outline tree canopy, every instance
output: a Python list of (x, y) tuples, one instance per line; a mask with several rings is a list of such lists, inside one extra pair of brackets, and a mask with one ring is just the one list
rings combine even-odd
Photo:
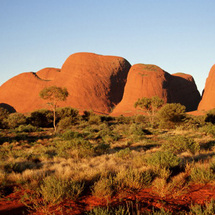
[(57, 103), (60, 101), (65, 101), (67, 98), (69, 94), (66, 88), (63, 88), (55, 86), (49, 86), (51, 87), (47, 87), (42, 90), (41, 90), (39, 94), (42, 99), (47, 100), (48, 100), (48, 104), (52, 107), (53, 113), (53, 125), (56, 133), (56, 113)]

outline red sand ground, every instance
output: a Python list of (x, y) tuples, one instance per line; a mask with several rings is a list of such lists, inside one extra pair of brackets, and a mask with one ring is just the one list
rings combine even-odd
[[(188, 189), (186, 193), (178, 197), (173, 198), (173, 196), (167, 196), (163, 198), (160, 197), (150, 188), (143, 189), (135, 193), (131, 193), (127, 192), (122, 196), (116, 195), (110, 199), (100, 198), (95, 197), (91, 195), (87, 195), (83, 196), (76, 201), (67, 200), (56, 206), (49, 206), (48, 209), (51, 214), (81, 214), (92, 209), (93, 207), (98, 206), (107, 206), (107, 204), (111, 207), (113, 207), (124, 204), (133, 205), (135, 208), (138, 207), (140, 212), (152, 211), (152, 208), (157, 209), (163, 208), (172, 212), (189, 211), (190, 204), (203, 204), (210, 201), (211, 199), (215, 199), (215, 185), (209, 184), (200, 185), (191, 185)], [(26, 191), (24, 190), (20, 190), (15, 192), (8, 195), (0, 200), (0, 215), (12, 215), (31, 214), (40, 215), (44, 214), (42, 206), (39, 211), (35, 212), (36, 213), (29, 212), (25, 205), (21, 203), (21, 199)]]

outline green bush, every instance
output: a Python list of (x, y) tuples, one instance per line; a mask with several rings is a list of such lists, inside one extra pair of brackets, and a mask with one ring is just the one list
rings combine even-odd
[(30, 124), (26, 125), (21, 125), (15, 129), (17, 130), (15, 131), (22, 132), (34, 132), (39, 131), (41, 130), (37, 128), (37, 127)]
[(95, 147), (95, 151), (97, 155), (101, 155), (107, 153), (110, 148), (110, 144), (103, 143), (100, 143)]
[(72, 140), (73, 139), (82, 137), (82, 136), (79, 132), (75, 132), (71, 130), (68, 130), (61, 135), (62, 139), (67, 140)]
[(172, 122), (176, 123), (178, 122), (182, 122), (182, 121), (185, 117), (185, 112), (186, 108), (185, 106), (178, 103), (169, 103), (164, 106), (159, 110), (157, 116), (159, 121), (160, 120), (162, 123), (167, 122)]
[(132, 154), (130, 148), (124, 148), (126, 149), (121, 149), (121, 150), (115, 153), (115, 155), (119, 158), (123, 159), (127, 159), (131, 157)]
[(208, 111), (205, 117), (205, 122), (209, 122), (213, 124), (215, 124), (215, 109), (211, 109), (213, 110)]
[(156, 167), (157, 168), (171, 168), (179, 165), (180, 164), (180, 160), (176, 155), (169, 151), (157, 151), (147, 158), (147, 162), (148, 164)]
[(7, 118), (9, 115), (10, 114), (8, 110), (2, 107), (0, 107), (0, 128), (4, 128), (7, 126), (5, 124), (7, 123), (5, 123)]
[(43, 181), (40, 187), (38, 192), (42, 197), (45, 202), (50, 203), (57, 203), (63, 200), (63, 199), (70, 198), (74, 200), (78, 198), (82, 192), (84, 187), (83, 183), (77, 182), (75, 182), (71, 180), (69, 180), (58, 178), (55, 176), (47, 176)]
[(168, 143), (163, 145), (162, 144), (162, 149), (171, 151), (171, 152), (176, 154), (181, 153), (187, 151), (191, 152), (192, 154), (196, 154), (200, 149), (200, 145), (193, 140), (192, 138), (189, 138), (179, 135), (172, 137), (168, 139)]
[(144, 129), (141, 124), (138, 124), (134, 123), (130, 126), (129, 131), (129, 133), (132, 135), (144, 136), (145, 134)]
[(146, 121), (146, 116), (142, 115), (137, 115), (135, 118), (135, 122), (138, 123), (146, 123), (147, 119)]
[(59, 121), (65, 118), (70, 117), (72, 122), (73, 122), (77, 121), (79, 113), (79, 111), (71, 107), (60, 107), (62, 108), (57, 108), (56, 112), (57, 120), (58, 121)]
[(133, 118), (129, 117), (126, 117), (122, 115), (118, 117), (116, 117), (116, 123), (121, 124), (129, 124), (133, 123), (134, 119), (133, 121)]
[(41, 109), (39, 110), (33, 111), (28, 119), (28, 123), (34, 125), (32, 126), (43, 127), (52, 127), (53, 125), (53, 112), (49, 110), (45, 109)]
[(98, 115), (90, 115), (89, 120), (88, 119), (89, 124), (94, 124), (99, 125), (101, 122), (101, 117)]
[(61, 141), (56, 143), (57, 148), (57, 152), (59, 156), (67, 158), (71, 157), (82, 158), (90, 157), (94, 156), (95, 152), (95, 150), (90, 142), (87, 141), (81, 138), (77, 138), (70, 141)]
[(66, 117), (64, 118), (63, 118), (59, 121), (57, 125), (58, 127), (58, 129), (66, 129), (71, 128), (74, 123), (74, 122), (71, 117)]
[(207, 123), (207, 124), (201, 127), (200, 130), (200, 131), (205, 132), (205, 133), (213, 136), (214, 138), (215, 134), (215, 125), (214, 125), (211, 123)]
[(11, 113), (10, 115), (9, 113), (7, 120), (6, 119), (7, 125), (7, 127), (10, 128), (15, 128), (21, 125), (27, 124), (26, 123), (26, 118), (24, 114), (20, 113)]

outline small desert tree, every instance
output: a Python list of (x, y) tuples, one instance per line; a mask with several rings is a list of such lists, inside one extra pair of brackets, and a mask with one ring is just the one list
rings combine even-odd
[(153, 96), (155, 97), (149, 98), (144, 97), (140, 99), (140, 97), (137, 102), (135, 102), (134, 106), (135, 108), (139, 107), (148, 114), (150, 122), (153, 126), (154, 122), (154, 118), (155, 114), (159, 109), (160, 108), (162, 107), (164, 103), (163, 99), (162, 99), (157, 96)]
[(53, 113), (53, 124), (55, 132), (56, 132), (56, 113), (57, 105), (59, 101), (65, 101), (67, 98), (69, 94), (66, 88), (63, 88), (55, 86), (49, 86), (51, 87), (47, 87), (42, 90), (41, 90), (39, 94), (42, 99), (47, 100), (49, 105), (51, 106)]
[(186, 112), (186, 108), (185, 106), (180, 104), (181, 103), (171, 103), (167, 104), (160, 109), (157, 115), (158, 118), (160, 122), (160, 125), (165, 127), (169, 127), (173, 126), (170, 124), (178, 123), (182, 122), (186, 115), (185, 110)]

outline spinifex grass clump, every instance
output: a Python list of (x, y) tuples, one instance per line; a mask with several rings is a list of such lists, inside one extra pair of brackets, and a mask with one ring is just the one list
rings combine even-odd
[(140, 171), (136, 169), (134, 169), (130, 168), (126, 170), (122, 170), (116, 174), (116, 177), (114, 178), (116, 186), (118, 191), (128, 188), (134, 190), (143, 188), (148, 186), (152, 184), (151, 183), (155, 176), (153, 172), (149, 170), (144, 171)]
[(96, 182), (95, 183), (92, 189), (92, 193), (94, 196), (101, 197), (111, 197), (113, 195), (114, 191), (114, 181), (112, 176), (107, 176), (109, 177), (102, 177)]
[(214, 199), (211, 199), (211, 201), (207, 203), (206, 202), (204, 206), (202, 205), (194, 204), (194, 205), (192, 204), (190, 208), (190, 213), (188, 214), (195, 215), (211, 215), (215, 214), (215, 203)]
[(198, 183), (205, 183), (203, 184), (211, 182), (215, 180), (215, 173), (213, 168), (214, 167), (209, 165), (203, 164), (197, 164), (199, 165), (194, 165), (190, 170), (190, 178), (191, 182)]
[(77, 138), (72, 140), (66, 141), (60, 141), (56, 143), (57, 150), (58, 156), (66, 158), (73, 157), (78, 158), (82, 158), (91, 157), (94, 155), (95, 151), (94, 147), (93, 146), (89, 141), (85, 140), (82, 138)]
[(76, 182), (68, 179), (62, 179), (55, 176), (47, 176), (43, 181), (40, 187), (39, 188), (38, 193), (41, 195), (45, 202), (52, 203), (57, 203), (67, 198), (73, 199), (74, 200), (78, 198), (82, 192), (84, 187), (84, 184), (80, 182)]

